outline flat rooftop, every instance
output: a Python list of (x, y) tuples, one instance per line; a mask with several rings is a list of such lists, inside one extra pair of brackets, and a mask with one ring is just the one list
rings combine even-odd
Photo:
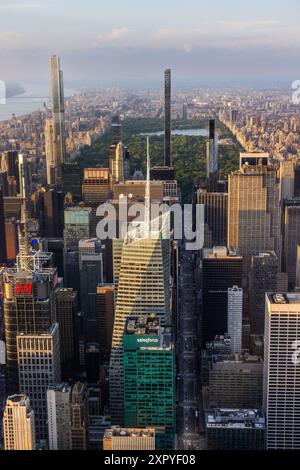
[(141, 349), (156, 348), (169, 349), (173, 349), (172, 336), (172, 329), (169, 327), (160, 327), (160, 318), (155, 314), (151, 314), (149, 315), (144, 315), (137, 317), (133, 317), (128, 319), (126, 324), (125, 331), (125, 335), (132, 335), (145, 337), (146, 336), (155, 336), (159, 337), (159, 343), (155, 345), (152, 345), (144, 340), (144, 346), (141, 346)]
[(227, 409), (216, 409), (210, 410), (206, 412), (206, 427), (209, 428), (239, 429), (257, 429), (264, 430), (266, 427), (266, 422), (264, 414), (260, 410), (254, 409)]
[(277, 305), (292, 304), (299, 304), (299, 308), (300, 306), (300, 293), (268, 293), (268, 298), (271, 304)]
[(212, 248), (206, 249), (203, 250), (203, 259), (225, 259), (229, 258), (242, 259), (238, 251), (239, 250), (234, 247), (218, 246)]
[(114, 437), (155, 437), (155, 429), (149, 428), (150, 429), (130, 428), (121, 428), (116, 426), (109, 429), (105, 431), (104, 436), (106, 439)]
[(158, 316), (154, 315), (144, 315), (136, 318), (132, 318), (128, 319), (126, 326), (126, 334), (145, 335), (149, 334), (153, 334), (158, 335), (160, 330), (160, 321)]

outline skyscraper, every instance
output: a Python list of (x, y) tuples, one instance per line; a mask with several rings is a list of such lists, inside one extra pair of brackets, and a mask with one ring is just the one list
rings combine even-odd
[(271, 294), (266, 294), (265, 341), (264, 384), (264, 408), (267, 419), (267, 450), (300, 450), (300, 374), (298, 354), (299, 350), (300, 308), (300, 294)]
[(300, 245), (298, 245), (297, 248), (296, 268), (296, 287), (299, 288), (300, 288)]
[(243, 309), (243, 289), (236, 286), (232, 286), (234, 287), (228, 289), (228, 325), (227, 332), (231, 338), (232, 344), (232, 353), (238, 354), (242, 352), (242, 331)]
[(52, 119), (46, 119), (45, 128), (45, 145), (46, 163), (47, 185), (56, 185), (56, 162), (57, 164), (54, 145), (54, 128)]
[(224, 193), (213, 193), (200, 189), (199, 188), (196, 195), (197, 203), (205, 205), (205, 223), (207, 227), (208, 236), (205, 242), (205, 248), (211, 248), (214, 246), (227, 246), (227, 221), (228, 199), (228, 194)]
[(56, 269), (51, 267), (51, 255), (47, 253), (29, 251), (28, 247), (24, 252), (21, 244), (21, 251), (17, 258), (17, 263), (16, 267), (7, 269), (4, 274), (4, 315), (7, 358), (7, 382), (8, 390), (14, 392), (18, 389), (18, 374), (17, 345), (16, 338), (19, 333), (29, 334), (37, 334), (47, 332), (54, 320), (55, 313), (54, 302), (54, 292), (57, 282), (57, 273)]
[(47, 391), (47, 405), (48, 427), (48, 434), (49, 450), (70, 450), (70, 433), (71, 429), (70, 422), (70, 409), (71, 387), (66, 384), (60, 384), (58, 385), (50, 386)]
[(62, 163), (62, 181), (64, 193), (66, 194), (70, 193), (72, 196), (72, 200), (78, 203), (82, 201), (82, 169), (79, 163), (73, 162)]
[(79, 241), (79, 260), (80, 282), (80, 286), (81, 308), (84, 319), (85, 340), (88, 342), (93, 342), (97, 340), (96, 298), (97, 286), (103, 283), (103, 256), (101, 242), (98, 238), (94, 239), (83, 239)]
[(96, 216), (96, 212), (99, 205), (106, 203), (109, 198), (110, 192), (110, 173), (109, 169), (105, 168), (89, 168), (84, 170), (84, 174), (82, 190), (83, 200), (86, 205), (92, 208), (91, 232), (91, 236), (95, 237), (97, 224), (99, 222), (100, 218)]
[(17, 337), (17, 347), (19, 374), (19, 385), (21, 393), (27, 393), (31, 400), (31, 405), (35, 412), (35, 423), (37, 440), (47, 440), (48, 436), (47, 417), (47, 390), (50, 385), (60, 384), (61, 380), (60, 350), (59, 337), (59, 327), (57, 323), (52, 325), (48, 332), (37, 334), (19, 334)]
[(249, 410), (229, 409), (213, 409), (206, 412), (206, 427), (208, 450), (220, 451), (221, 450), (250, 450), (252, 451), (265, 450), (266, 434), (266, 421), (263, 413), (259, 410), (253, 409)]
[(35, 436), (35, 430), (34, 413), (30, 406), (30, 399), (25, 395), (14, 395), (7, 398), (3, 416), (3, 425), (4, 449), (10, 451), (26, 451), (35, 450), (36, 443)]
[(139, 226), (128, 231), (124, 240), (118, 239), (113, 241), (115, 300), (115, 315), (112, 346), (110, 361), (110, 393), (112, 420), (113, 424), (123, 425), (123, 364), (122, 343), (127, 319), (132, 316), (146, 315), (154, 312), (160, 317), (163, 324), (167, 325), (171, 322), (170, 303), (170, 255), (169, 212), (165, 213), (157, 219), (150, 221), (150, 158), (148, 152), (147, 161), (147, 181), (145, 195), (145, 208), (144, 221)]
[[(265, 323), (265, 296), (266, 292), (273, 292), (282, 290), (287, 291), (288, 286), (287, 275), (279, 273), (279, 260), (275, 253), (271, 251), (272, 252), (253, 253), (251, 256), (250, 267), (250, 271), (248, 279), (249, 307), (249, 313), (251, 325), (251, 333), (263, 335)], [(286, 279), (285, 286), (281, 285), (283, 276)]]
[(296, 283), (296, 268), (297, 246), (300, 242), (300, 199), (292, 200), (285, 200), (283, 204), (284, 211), (283, 230), (283, 267), (284, 271), (288, 273), (288, 280), (291, 287), (294, 287)]
[(100, 357), (102, 362), (109, 360), (111, 350), (114, 319), (114, 285), (98, 285), (96, 293), (96, 320), (97, 324), (96, 329), (97, 337), (97, 341), (99, 345), (100, 353)]
[(64, 213), (65, 226), (64, 231), (64, 270), (65, 286), (72, 288), (80, 292), (79, 258), (79, 240), (90, 237), (91, 225), (92, 210), (90, 207), (86, 207), (79, 205), (79, 206), (67, 208)]
[(88, 417), (87, 398), (87, 394), (86, 385), (82, 383), (78, 382), (73, 386), (71, 394), (71, 399), (70, 410), (71, 418), (70, 422), (71, 428), (71, 441), (70, 450), (87, 450), (88, 444)]
[(75, 345), (75, 320), (78, 312), (77, 297), (77, 292), (69, 288), (63, 288), (61, 289), (57, 289), (55, 293), (55, 300), (56, 320), (59, 325), (60, 349), (60, 357), (63, 368), (74, 365)]
[(244, 272), (247, 273), (249, 269), (249, 264), (251, 257), (251, 252), (256, 251), (274, 251), (280, 261), (281, 257), (281, 218), (279, 202), (280, 202), (280, 183), (278, 167), (276, 165), (270, 166), (259, 165), (259, 166), (244, 165), (240, 170), (229, 175), (228, 214), (228, 236), (227, 245), (237, 247), (244, 258)]
[(164, 126), (165, 130), (164, 153), (164, 167), (171, 167), (171, 69), (167, 69), (165, 72), (165, 113), (164, 120), (165, 124)]
[(109, 165), (111, 181), (111, 185), (120, 183), (124, 181), (124, 167), (125, 153), (125, 149), (123, 144), (124, 143), (120, 142), (116, 145), (112, 145), (110, 148), (109, 157)]
[(211, 119), (209, 122), (209, 139), (207, 143), (206, 154), (207, 176), (207, 188), (209, 192), (213, 192), (217, 190), (218, 172), (218, 142), (216, 133), (215, 128), (215, 120)]
[(3, 190), (1, 186), (0, 187), (0, 264), (2, 263), (6, 263), (7, 259), (6, 246), (6, 237), (5, 222), (4, 205), (3, 194)]
[(209, 366), (208, 405), (212, 408), (216, 407), (236, 409), (246, 408), (251, 409), (256, 408), (261, 409), (263, 398), (263, 360), (256, 356), (250, 356), (247, 354), (237, 355), (222, 355), (220, 350), (219, 354), (215, 355)]
[(242, 277), (243, 259), (236, 250), (223, 247), (215, 247), (214, 249), (203, 249), (203, 300), (202, 323), (202, 340), (203, 344), (214, 339), (216, 335), (222, 335), (227, 332), (228, 324), (228, 289), (233, 286), (242, 287)]
[(174, 404), (175, 395), (174, 382), (174, 351), (171, 328), (161, 328), (159, 318), (155, 315), (150, 315), (127, 320), (123, 343), (124, 353), (124, 392), (125, 426), (131, 428), (145, 428), (149, 427), (164, 428), (163, 445), (158, 443), (158, 448), (167, 449), (172, 449), (174, 444), (175, 413)]
[(55, 165), (56, 171), (55, 180), (56, 184), (60, 185), (62, 176), (61, 167), (62, 163), (65, 162), (66, 157), (65, 136), (65, 116), (64, 101), (63, 78), (63, 73), (60, 67), (60, 57), (53, 55), (50, 60), (51, 95), (51, 96), (53, 127), (53, 149), (55, 160)]

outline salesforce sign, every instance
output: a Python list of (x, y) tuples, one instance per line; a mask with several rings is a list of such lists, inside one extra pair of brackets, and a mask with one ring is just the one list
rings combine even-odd
[(144, 335), (146, 336), (134, 335), (125, 335), (124, 338), (124, 349), (127, 350), (132, 349), (134, 350), (145, 347), (158, 347), (160, 344), (160, 337), (158, 336)]

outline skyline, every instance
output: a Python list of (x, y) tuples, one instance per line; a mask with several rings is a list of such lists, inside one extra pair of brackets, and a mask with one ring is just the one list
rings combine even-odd
[(116, 0), (111, 7), (94, 0), (88, 0), (84, 3), (65, 1), (62, 6), (56, 0), (49, 2), (45, 0), (25, 1), (16, 0), (12, 1), (0, 0), (0, 61), (5, 66), (0, 68), (1, 79), (14, 81), (47, 79), (48, 75), (48, 55), (60, 54), (67, 80), (107, 80), (154, 79), (167, 67), (172, 68), (179, 81), (186, 79), (217, 82), (221, 74), (223, 81), (250, 82), (255, 79), (275, 83), (285, 80), (298, 79), (298, 47), (300, 43), (300, 35), (296, 21), (300, 8), (294, 0), (287, 0), (284, 11), (279, 1), (265, 1), (263, 5), (256, 0), (248, 8), (234, 0), (225, 3), (217, 0), (212, 4), (190, 0), (183, 6), (177, 1), (166, 0), (162, 6), (157, 0), (142, 6), (135, 0), (126, 3)]

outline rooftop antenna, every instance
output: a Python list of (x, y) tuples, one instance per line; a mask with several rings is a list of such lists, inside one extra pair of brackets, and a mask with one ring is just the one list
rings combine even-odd
[(20, 191), (22, 199), (21, 214), (21, 225), (19, 228), (19, 260), (21, 265), (24, 270), (27, 270), (28, 258), (32, 253), (32, 252), (29, 240), (28, 227), (28, 216), (26, 196), (25, 174), (24, 167), (24, 159), (23, 155), (19, 154), (19, 164), (20, 186)]

